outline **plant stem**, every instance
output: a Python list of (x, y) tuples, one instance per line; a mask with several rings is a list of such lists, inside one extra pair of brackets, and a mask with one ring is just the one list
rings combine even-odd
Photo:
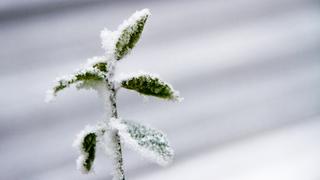
[[(124, 170), (123, 168), (123, 164), (122, 149), (121, 144), (120, 137), (117, 130), (113, 130), (113, 132), (111, 134), (111, 139), (113, 144), (114, 150), (114, 173), (113, 171), (114, 176), (113, 180), (125, 180)], [(118, 118), (117, 106), (116, 101), (116, 94), (117, 92), (115, 88), (114, 82), (111, 80), (113, 76), (113, 74), (115, 67), (111, 67), (109, 70), (109, 77), (106, 82), (108, 91), (109, 91), (109, 100), (111, 108), (111, 118)]]
[[(114, 144), (115, 156), (114, 158), (115, 162), (115, 176), (117, 179), (115, 180), (125, 180), (124, 172), (123, 167), (122, 146), (121, 148), (120, 136), (118, 135), (118, 131), (114, 130), (116, 131), (112, 132), (112, 140)], [(109, 97), (111, 105), (111, 109), (112, 115), (110, 116), (114, 118), (118, 118), (118, 116), (116, 102), (116, 92), (114, 88), (115, 87), (112, 87), (110, 93), (110, 97)]]

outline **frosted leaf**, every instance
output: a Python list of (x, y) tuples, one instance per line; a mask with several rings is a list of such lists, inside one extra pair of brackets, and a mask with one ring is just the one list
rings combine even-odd
[(120, 60), (121, 59), (129, 53), (134, 47), (138, 41), (144, 28), (145, 23), (147, 19), (150, 15), (150, 11), (147, 9), (143, 9), (143, 10), (135, 12), (130, 18), (126, 20), (118, 27), (117, 31), (111, 31), (107, 29), (105, 29), (101, 32), (102, 46), (106, 51), (107, 56), (113, 56), (116, 60)]
[(107, 63), (107, 57), (103, 56), (95, 56), (91, 58), (88, 58), (87, 61), (87, 67), (91, 67), (95, 65), (95, 64), (102, 63)]
[(87, 65), (86, 63), (85, 69), (93, 67), (100, 70), (101, 71), (106, 73), (107, 71), (107, 61), (108, 61), (107, 57), (103, 56), (96, 56), (91, 58), (90, 57), (87, 61)]
[(119, 60), (123, 58), (124, 56), (128, 54), (138, 41), (144, 28), (145, 23), (150, 13), (148, 9), (144, 9), (140, 11), (138, 11), (132, 15), (129, 19), (123, 22), (119, 27), (118, 31), (121, 32), (121, 33), (118, 40), (116, 44), (116, 48), (115, 55), (116, 59)]
[(91, 172), (93, 164), (95, 157), (97, 138), (98, 134), (97, 129), (93, 127), (88, 126), (82, 131), (81, 131), (74, 142), (73, 146), (78, 148), (80, 154), (77, 160), (77, 167), (82, 173), (86, 174), (90, 172)]
[(100, 65), (98, 69), (98, 67), (89, 67), (85, 69), (83, 69), (73, 74), (66, 76), (61, 77), (57, 79), (56, 85), (50, 90), (47, 91), (47, 94), (46, 101), (50, 101), (51, 100), (56, 96), (58, 92), (68, 87), (73, 84), (77, 84), (77, 88), (79, 89), (84, 88), (93, 87), (99, 84), (104, 80), (106, 76), (105, 73), (100, 70)]
[(164, 99), (168, 100), (179, 101), (183, 99), (179, 97), (179, 92), (174, 90), (170, 84), (160, 80), (158, 76), (142, 72), (141, 72), (137, 74), (128, 75), (125, 77), (120, 78), (118, 81), (120, 81), (121, 87), (131, 90), (134, 90), (138, 92), (143, 95), (153, 96)]
[(137, 151), (143, 156), (161, 165), (166, 165), (171, 162), (174, 154), (172, 149), (169, 145), (168, 141), (165, 135), (161, 132), (157, 130), (137, 123), (130, 121), (124, 121), (120, 119), (110, 119), (110, 126), (115, 129), (117, 129), (120, 136), (124, 143), (128, 144), (132, 148)]

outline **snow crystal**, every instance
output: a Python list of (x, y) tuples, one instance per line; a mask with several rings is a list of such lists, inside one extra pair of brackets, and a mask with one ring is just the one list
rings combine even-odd
[(76, 73), (71, 74), (56, 78), (55, 84), (52, 89), (48, 90), (46, 94), (45, 102), (49, 102), (53, 100), (56, 96), (58, 92), (59, 91), (75, 83), (76, 83), (76, 87), (79, 89), (95, 89), (95, 88), (99, 89), (98, 85), (101, 85), (101, 82), (95, 81), (90, 81), (90, 79), (87, 80), (83, 79), (77, 79), (83, 77), (85, 77), (85, 75), (90, 74), (102, 79), (105, 79), (106, 75), (105, 73), (93, 67), (86, 67), (88, 68), (78, 70)]
[(102, 120), (97, 123), (96, 128), (98, 133), (97, 134), (97, 147), (101, 148), (108, 157), (113, 157), (114, 155), (112, 145), (111, 134), (112, 132), (109, 126), (108, 127), (108, 123)]
[[(110, 102), (106, 100), (109, 98), (110, 94), (110, 93), (107, 88), (106, 84), (104, 83), (102, 84), (101, 82), (101, 84), (96, 86), (95, 89), (97, 93), (99, 101), (102, 105), (103, 108), (104, 106), (104, 119), (110, 119), (111, 115), (111, 109)], [(107, 123), (105, 122), (101, 121), (104, 123)]]
[[(168, 99), (177, 102), (181, 102), (183, 99), (180, 95), (179, 91), (175, 90), (174, 89), (172, 85), (170, 83), (162, 81), (157, 74), (145, 72), (143, 71), (138, 71), (140, 72), (132, 73), (121, 73), (115, 80), (118, 86), (121, 86), (121, 82), (130, 80), (131, 79), (143, 76), (147, 77), (151, 79), (159, 79), (161, 84), (166, 85), (170, 88), (172, 95), (173, 98), (172, 99)], [(145, 97), (143, 94), (142, 95)]]
[(138, 152), (143, 156), (161, 165), (166, 165), (170, 163), (173, 157), (173, 150), (169, 146), (165, 135), (161, 132), (157, 130), (135, 123), (128, 121), (123, 121), (119, 119), (112, 118), (109, 123), (112, 128), (117, 129), (120, 136), (122, 140), (126, 143), (132, 148)]
[(76, 162), (77, 162), (77, 169), (81, 171), (83, 174), (87, 174), (90, 172), (92, 172), (92, 170), (88, 171), (84, 165), (86, 160), (89, 156), (89, 153), (85, 151), (85, 150), (83, 147), (83, 142), (85, 137), (90, 133), (96, 133), (97, 130), (96, 127), (88, 126), (86, 126), (84, 130), (79, 133), (73, 144), (73, 148), (74, 147), (78, 149), (80, 154)]
[(132, 26), (138, 21), (142, 18), (146, 16), (150, 16), (151, 14), (149, 10), (150, 9), (142, 9), (144, 10), (136, 11), (129, 19), (125, 20), (124, 21), (124, 22), (118, 26), (118, 30), (116, 31), (121, 32), (125, 29), (130, 26)]
[(100, 35), (102, 42), (102, 48), (104, 48), (106, 52), (106, 57), (109, 58), (114, 58), (115, 50), (115, 46), (118, 39), (120, 35), (121, 34), (117, 31), (111, 31), (106, 28), (101, 31)]
[(90, 73), (98, 75), (96, 76), (104, 77), (105, 75), (105, 74), (96, 68), (92, 67), (87, 67), (89, 68), (81, 69), (75, 74), (79, 74)]
[(92, 67), (96, 64), (101, 63), (107, 63), (108, 60), (106, 56), (94, 56), (94, 57), (87, 59), (87, 64), (84, 65), (84, 69), (86, 69)]
[(106, 52), (106, 57), (112, 59), (116, 58), (115, 57), (116, 45), (122, 33), (127, 27), (132, 26), (139, 20), (143, 17), (152, 15), (151, 14), (149, 10), (150, 9), (144, 9), (140, 11), (136, 11), (129, 19), (125, 20), (124, 21), (123, 23), (119, 25), (116, 31), (110, 31), (110, 30), (106, 28), (101, 31), (100, 36), (102, 44), (102, 48), (104, 48)]

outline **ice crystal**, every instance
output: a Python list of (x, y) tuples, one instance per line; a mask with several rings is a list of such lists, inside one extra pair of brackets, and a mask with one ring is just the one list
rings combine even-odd
[(121, 138), (122, 138), (123, 142), (127, 144), (135, 150), (137, 151), (143, 156), (161, 165), (166, 165), (172, 161), (173, 155), (173, 151), (169, 144), (167, 139), (165, 135), (160, 131), (140, 124), (132, 121), (126, 121), (119, 119), (114, 119), (109, 122), (111, 127), (118, 130)]
[(176, 101), (180, 101), (181, 99), (179, 96), (179, 92), (174, 90), (171, 85), (159, 79), (159, 77), (155, 75), (147, 73), (141, 72), (137, 74), (128, 75), (128, 76), (119, 80), (117, 81), (120, 81), (121, 87), (131, 90), (134, 90), (144, 95), (153, 96), (164, 99)]
[(56, 84), (52, 89), (47, 91), (47, 94), (46, 101), (51, 101), (57, 94), (57, 93), (71, 85), (76, 84), (79, 89), (86, 87), (93, 87), (103, 80), (105, 79), (106, 74), (102, 71), (99, 69), (103, 69), (101, 65), (96, 63), (95, 67), (89, 67), (85, 69), (80, 70), (73, 74), (66, 76), (61, 77), (56, 79)]
[(98, 133), (97, 129), (93, 127), (87, 126), (77, 137), (73, 145), (79, 149), (80, 154), (77, 160), (77, 167), (81, 172), (85, 174), (91, 172), (92, 170), (93, 163), (95, 158), (96, 145), (97, 141), (97, 133)]
[(93, 57), (88, 59), (85, 67), (84, 68), (96, 66), (94, 65), (102, 63), (104, 64), (107, 64), (108, 58), (104, 56), (95, 56)]
[(102, 47), (106, 50), (106, 54), (110, 57), (110, 56), (116, 58), (114, 59), (119, 60), (121, 59), (125, 56), (130, 53), (130, 52), (134, 47), (140, 38), (142, 32), (144, 28), (145, 23), (147, 19), (150, 15), (150, 11), (147, 9), (143, 9), (143, 10), (135, 12), (129, 19), (124, 21), (118, 28), (116, 31), (111, 31), (107, 29), (105, 29), (102, 31), (100, 36), (102, 40)]

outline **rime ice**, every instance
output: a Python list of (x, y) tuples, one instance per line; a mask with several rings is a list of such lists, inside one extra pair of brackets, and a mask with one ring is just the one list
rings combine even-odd
[(132, 49), (135, 45), (139, 39), (144, 27), (144, 25), (147, 19), (151, 14), (149, 10), (148, 9), (144, 9), (140, 11), (136, 11), (130, 18), (126, 20), (120, 25), (116, 31), (111, 31), (105, 28), (101, 33), (100, 35), (102, 42), (102, 47), (105, 49), (107, 57), (114, 58), (117, 60), (121, 59), (128, 54), (129, 54)]
[[(122, 85), (122, 87), (130, 90), (134, 90), (138, 92), (143, 95), (155, 96), (156, 97), (168, 100), (175, 101), (181, 101), (182, 99), (180, 96), (178, 91), (174, 90), (172, 86), (168, 83), (161, 80), (160, 79), (158, 75), (147, 73), (141, 71), (137, 73), (133, 74), (122, 75), (121, 77), (117, 79), (118, 83)], [(145, 84), (142, 87), (141, 84)]]
[[(92, 172), (92, 165), (94, 160), (96, 143), (96, 138), (99, 132), (98, 131), (95, 127), (89, 126), (87, 126), (84, 130), (79, 133), (73, 144), (73, 146), (77, 148), (78, 149), (80, 154), (77, 160), (77, 169), (81, 171), (84, 174), (88, 174), (86, 173)], [(88, 144), (88, 138), (92, 138), (90, 139)], [(94, 141), (94, 144), (92, 144), (92, 141)]]
[(128, 144), (131, 148), (135, 150), (148, 159), (157, 163), (164, 166), (171, 162), (174, 154), (165, 135), (161, 131), (130, 121), (126, 121), (119, 119), (113, 119), (109, 122), (111, 127), (118, 130), (120, 136), (125, 144)]

